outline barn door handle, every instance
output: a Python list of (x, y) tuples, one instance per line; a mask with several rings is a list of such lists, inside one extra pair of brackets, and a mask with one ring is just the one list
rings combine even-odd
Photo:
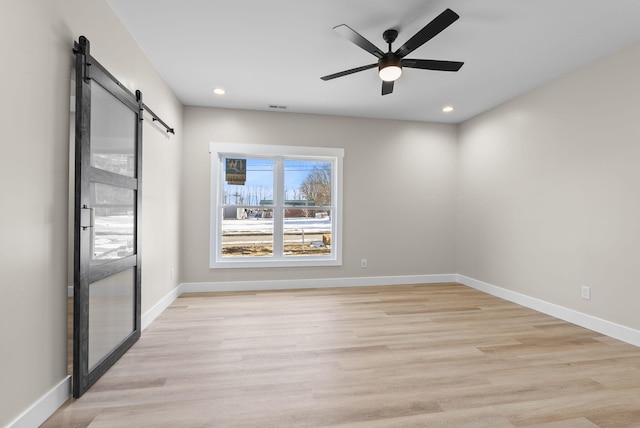
[(81, 209), (81, 217), (80, 226), (82, 230), (86, 230), (89, 228), (93, 228), (95, 224), (95, 208), (90, 208), (85, 205)]

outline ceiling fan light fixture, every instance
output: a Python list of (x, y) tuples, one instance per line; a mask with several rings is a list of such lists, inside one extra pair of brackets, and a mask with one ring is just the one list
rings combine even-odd
[(384, 81), (388, 82), (397, 80), (402, 74), (401, 59), (393, 53), (389, 52), (386, 55), (379, 59), (378, 65), (379, 67), (379, 77)]
[(390, 81), (394, 81), (398, 79), (401, 75), (402, 71), (401, 67), (394, 65), (390, 65), (383, 68), (380, 68), (379, 72), (379, 76), (381, 80), (389, 82)]

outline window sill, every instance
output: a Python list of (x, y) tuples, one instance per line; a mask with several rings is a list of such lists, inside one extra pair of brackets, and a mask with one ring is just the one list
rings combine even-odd
[(342, 261), (334, 258), (317, 258), (309, 257), (302, 260), (298, 259), (294, 260), (265, 258), (251, 257), (253, 258), (227, 259), (219, 260), (210, 262), (210, 269), (245, 268), (252, 268), (293, 267), (308, 267), (331, 266), (342, 266)]

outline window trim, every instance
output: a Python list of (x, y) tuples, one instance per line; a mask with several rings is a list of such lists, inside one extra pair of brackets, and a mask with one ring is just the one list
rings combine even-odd
[[(211, 158), (210, 197), (210, 223), (209, 268), (244, 268), (289, 267), (342, 266), (343, 167), (344, 148), (272, 145), (218, 142), (210, 142), (209, 147)], [(240, 258), (222, 257), (221, 250), (221, 232), (222, 222), (221, 216), (223, 204), (223, 173), (221, 157), (251, 157), (273, 158), (282, 157), (293, 157), (331, 160), (334, 165), (332, 173), (332, 191), (334, 208), (332, 215), (332, 256), (302, 256), (293, 258), (284, 256), (260, 257), (246, 257)], [(279, 193), (284, 190), (282, 180), (277, 171), (273, 171), (275, 175), (274, 201), (283, 198)], [(274, 241), (278, 227), (274, 224)], [(283, 208), (276, 204), (273, 209)]]

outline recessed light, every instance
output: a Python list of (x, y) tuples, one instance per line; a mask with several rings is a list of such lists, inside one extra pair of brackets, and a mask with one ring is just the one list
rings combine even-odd
[(442, 107), (442, 111), (446, 113), (452, 112), (454, 109), (454, 107), (450, 105), (449, 105)]
[(219, 95), (225, 95), (226, 93), (226, 91), (222, 88), (215, 88), (213, 91), (214, 94)]

